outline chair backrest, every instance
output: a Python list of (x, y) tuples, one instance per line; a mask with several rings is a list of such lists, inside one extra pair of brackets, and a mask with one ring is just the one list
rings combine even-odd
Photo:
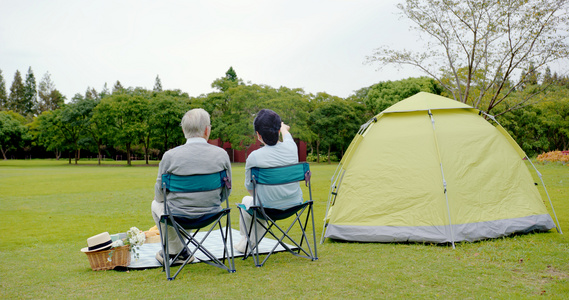
[(226, 188), (230, 189), (231, 185), (226, 170), (209, 174), (185, 175), (179, 175), (168, 173), (162, 175), (162, 188), (166, 189), (166, 191), (182, 193), (188, 193), (210, 191), (225, 187)]
[(258, 167), (251, 168), (251, 177), (253, 182), (257, 184), (270, 185), (277, 185), (300, 181), (305, 181), (308, 186), (310, 183), (310, 171), (309, 164), (305, 162), (295, 164), (277, 167), (267, 168), (256, 168)]

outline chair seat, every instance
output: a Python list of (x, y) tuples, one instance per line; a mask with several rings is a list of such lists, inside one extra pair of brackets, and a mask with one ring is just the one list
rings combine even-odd
[[(274, 220), (280, 220), (288, 218), (312, 202), (313, 201), (305, 201), (305, 202), (289, 207), (280, 209), (278, 208), (273, 208), (263, 207), (263, 209), (268, 217)], [(253, 215), (253, 209), (257, 209), (262, 208), (259, 206), (252, 206), (247, 210), (244, 204), (237, 204), (237, 206), (248, 213), (248, 214)], [(264, 218), (261, 214), (256, 217), (264, 220)]]
[(220, 211), (220, 212), (201, 215), (202, 216), (192, 217), (185, 215), (172, 215), (174, 219), (179, 225), (185, 229), (197, 229), (205, 227), (217, 220), (220, 216), (224, 214), (229, 213), (230, 209), (226, 208)]

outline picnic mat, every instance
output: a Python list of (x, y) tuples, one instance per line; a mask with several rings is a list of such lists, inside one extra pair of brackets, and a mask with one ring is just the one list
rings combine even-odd
[[(131, 262), (128, 268), (135, 269), (139, 269), (161, 267), (161, 265), (155, 258), (156, 253), (161, 250), (161, 244), (159, 243), (147, 243), (142, 245), (138, 251), (139, 255), (138, 259), (135, 258), (133, 253), (131, 253)], [(223, 245), (221, 241), (220, 233), (219, 230), (212, 231), (203, 244), (205, 248), (209, 250), (214, 255), (220, 260), (223, 256)], [(265, 237), (261, 241), (259, 245), (259, 254), (265, 254), (270, 252), (277, 242), (276, 240)], [(204, 254), (198, 251), (193, 255), (197, 258), (192, 263), (200, 262), (200, 260), (209, 260)], [(241, 237), (239, 230), (232, 229), (232, 233), (233, 243), (237, 243)], [(201, 240), (205, 234), (205, 232), (199, 232), (196, 236), (197, 240)], [(234, 257), (242, 257), (244, 254), (234, 249)], [(284, 251), (286, 250), (280, 245), (276, 248), (275, 252)], [(292, 249), (297, 248), (286, 244)], [(191, 245), (190, 249), (194, 249)]]

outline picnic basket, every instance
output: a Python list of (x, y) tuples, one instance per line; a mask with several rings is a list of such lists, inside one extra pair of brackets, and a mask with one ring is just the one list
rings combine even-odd
[(130, 263), (131, 257), (128, 244), (125, 246), (117, 247), (110, 250), (99, 251), (91, 252), (86, 252), (91, 268), (95, 271), (102, 270), (106, 270), (113, 269), (118, 266), (127, 267)]

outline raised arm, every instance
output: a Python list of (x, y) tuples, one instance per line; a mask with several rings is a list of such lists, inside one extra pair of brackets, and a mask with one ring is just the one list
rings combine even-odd
[(290, 126), (285, 124), (284, 122), (281, 122), (281, 126), (280, 131), (283, 136), (287, 133), (289, 133)]

